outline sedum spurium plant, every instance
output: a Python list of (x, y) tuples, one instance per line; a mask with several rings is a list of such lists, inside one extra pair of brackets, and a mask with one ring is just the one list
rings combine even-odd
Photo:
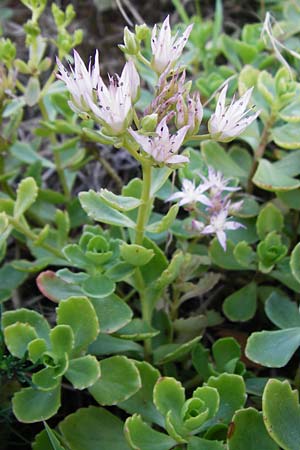
[[(27, 58), (16, 59), (16, 45), (8, 39), (0, 38), (1, 186), (0, 207), (1, 259), (8, 258), (0, 270), (2, 310), (0, 344), (1, 413), (11, 404), (3, 392), (12, 392), (11, 410), (20, 423), (44, 423), (31, 446), (36, 450), (186, 449), (191, 450), (296, 450), (300, 447), (298, 394), (299, 370), (291, 368), (288, 381), (260, 376), (261, 366), (281, 368), (291, 359), (299, 366), (295, 352), (300, 346), (297, 295), (300, 291), (299, 236), (299, 191), (298, 92), (299, 5), (287, 1), (281, 9), (278, 24), (267, 14), (265, 22), (243, 26), (239, 39), (221, 33), (222, 5), (217, 0), (215, 22), (201, 20), (200, 15), (190, 19), (179, 2), (174, 1), (184, 23), (176, 31), (171, 28), (169, 16), (153, 27), (142, 25), (124, 31), (124, 42), (120, 47), (126, 60), (121, 73), (102, 78), (101, 48), (87, 64), (74, 48), (82, 41), (82, 33), (67, 31), (76, 14), (70, 4), (65, 11), (45, 0), (21, 0), (32, 16), (24, 25)], [(104, 145), (129, 154), (142, 174), (125, 183), (99, 151)], [(99, 190), (84, 188), (78, 193), (76, 185), (85, 166), (99, 160), (117, 187), (114, 192), (103, 185)], [(67, 405), (62, 390), (85, 391), (85, 399), (76, 411)], [(41, 19), (48, 7), (57, 29), (51, 41), (42, 34)], [(33, 307), (35, 302), (24, 290), (24, 283), (33, 286), (34, 279), (48, 312)], [(28, 131), (22, 120), (29, 113), (36, 119), (37, 127)], [(59, 192), (46, 183), (48, 170), (60, 185)], [(50, 428), (45, 421), (61, 413), (61, 401), (65, 412)], [(247, 322), (248, 337), (244, 330), (237, 332), (237, 325)], [(46, 55), (55, 47), (56, 63)], [(268, 320), (281, 330), (260, 331), (271, 326)], [(217, 58), (222, 55), (227, 64), (220, 65)], [(27, 131), (28, 140), (18, 129)]]

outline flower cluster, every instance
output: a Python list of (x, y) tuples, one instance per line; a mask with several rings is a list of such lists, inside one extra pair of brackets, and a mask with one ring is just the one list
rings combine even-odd
[[(128, 29), (125, 38), (124, 50), (129, 59), (126, 63), (120, 76), (116, 74), (109, 77), (109, 83), (106, 87), (100, 74), (98, 51), (96, 53), (93, 65), (91, 60), (87, 68), (78, 53), (74, 50), (74, 66), (67, 70), (61, 62), (57, 60), (59, 71), (57, 77), (65, 83), (71, 95), (69, 104), (73, 111), (84, 116), (91, 116), (99, 125), (103, 127), (102, 132), (110, 136), (124, 136), (129, 133), (142, 148), (141, 158), (150, 156), (154, 165), (161, 164), (175, 164), (188, 162), (188, 157), (178, 155), (179, 148), (190, 136), (197, 135), (203, 116), (203, 110), (199, 92), (190, 93), (191, 87), (191, 82), (185, 82), (185, 70), (178, 63), (189, 36), (192, 31), (192, 25), (188, 26), (181, 36), (176, 35), (172, 37), (168, 16), (158, 31), (156, 24), (152, 30), (151, 46), (152, 52), (151, 61), (147, 61), (142, 55), (140, 51), (126, 50), (128, 46)], [(237, 101), (232, 100), (229, 106), (226, 106), (226, 96), (228, 85), (226, 84), (219, 96), (216, 108), (208, 123), (208, 129), (212, 139), (223, 142), (227, 142), (233, 139), (243, 132), (256, 118), (260, 112), (252, 114), (250, 109), (246, 109), (251, 97), (252, 89), (250, 89)], [(136, 67), (136, 62), (139, 57), (157, 73), (158, 81), (154, 98), (141, 119), (155, 115), (158, 125), (154, 134), (150, 136), (146, 133), (153, 130), (139, 129), (139, 118), (133, 107), (139, 96), (140, 80)], [(172, 118), (177, 131), (176, 135), (171, 135), (167, 124)], [(136, 49), (140, 49), (140, 42), (134, 34), (130, 32), (130, 40), (136, 40)], [(131, 129), (133, 117), (138, 130)]]
[(241, 208), (242, 202), (231, 203), (229, 196), (226, 192), (233, 192), (240, 189), (237, 187), (229, 186), (230, 179), (225, 179), (222, 174), (209, 167), (207, 178), (200, 174), (203, 181), (197, 187), (195, 183), (185, 178), (182, 183), (182, 190), (171, 195), (167, 201), (179, 200), (179, 206), (187, 205), (191, 205), (194, 210), (197, 211), (195, 207), (198, 202), (205, 206), (207, 223), (197, 220), (193, 220), (193, 228), (203, 234), (215, 234), (222, 248), (226, 251), (226, 230), (235, 230), (243, 226), (243, 225), (230, 219), (230, 215)]
[(96, 52), (94, 66), (90, 62), (88, 70), (79, 55), (74, 49), (74, 70), (70, 65), (70, 73), (58, 59), (57, 62), (59, 69), (58, 78), (64, 81), (71, 95), (72, 99), (69, 103), (72, 110), (78, 114), (85, 113), (93, 114), (94, 118), (112, 134), (117, 135), (126, 131), (132, 120), (133, 108), (133, 104), (137, 100), (140, 83), (139, 75), (132, 60), (126, 63), (120, 77), (116, 74), (113, 76), (109, 76), (109, 85), (107, 88), (100, 75), (98, 51)]

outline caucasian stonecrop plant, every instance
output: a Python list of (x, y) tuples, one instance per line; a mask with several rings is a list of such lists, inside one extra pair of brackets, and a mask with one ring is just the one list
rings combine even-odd
[[(288, 383), (259, 377), (244, 360), (240, 344), (232, 336), (215, 339), (210, 353), (199, 341), (207, 328), (219, 325), (225, 320), (244, 322), (262, 314), (261, 301), (267, 316), (280, 330), (252, 334), (246, 348), (247, 357), (268, 367), (283, 367), (300, 344), (297, 305), (286, 297), (300, 292), (299, 235), (299, 179), (299, 152), (285, 156), (283, 148), (299, 148), (297, 135), (299, 82), (278, 59), (276, 28), (267, 23), (268, 39), (260, 38), (262, 23), (244, 27), (241, 41), (222, 34), (218, 42), (221, 9), (218, 1), (215, 23), (195, 20), (173, 32), (168, 18), (151, 29), (142, 24), (132, 31), (125, 27), (123, 51), (126, 61), (120, 75), (101, 76), (101, 50), (86, 65), (74, 47), (82, 40), (80, 31), (72, 35), (66, 30), (76, 14), (70, 5), (64, 13), (55, 3), (50, 7), (57, 29), (55, 73), (46, 54), (48, 42), (41, 32), (39, 21), (47, 0), (21, 0), (33, 15), (24, 26), (29, 61), (15, 59), (16, 49), (11, 40), (0, 40), (1, 77), (3, 88), (0, 92), (2, 149), (8, 156), (1, 156), (0, 243), (2, 259), (14, 243), (20, 255), (0, 268), (2, 303), (13, 297), (13, 309), (3, 306), (1, 325), (1, 389), (13, 389), (12, 412), (21, 423), (44, 422), (45, 429), (36, 436), (32, 449), (97, 450), (155, 449), (220, 450), (295, 450), (300, 448), (298, 399)], [(78, 173), (96, 155), (119, 187), (119, 194), (105, 188), (86, 191), (72, 197)], [(100, 144), (126, 150), (141, 168), (142, 175), (125, 184), (98, 151)], [(58, 304), (55, 313), (46, 317), (19, 302), (13, 291), (33, 274), (42, 297)], [(46, 422), (60, 410), (62, 389), (86, 390), (85, 403), (100, 404), (78, 409), (50, 430)], [(39, 125), (29, 141), (23, 143), (16, 129), (20, 125), (26, 107), (39, 119)], [(47, 170), (57, 175), (62, 193), (49, 189), (42, 180)], [(289, 29), (292, 7), (283, 10), (284, 26)], [(214, 62), (221, 53), (230, 62), (225, 68)], [(45, 147), (54, 154), (50, 159), (41, 152)], [(254, 408), (262, 395), (262, 413)], [(223, 316), (212, 307), (222, 304)], [(292, 414), (297, 424), (289, 424), (288, 414)]]

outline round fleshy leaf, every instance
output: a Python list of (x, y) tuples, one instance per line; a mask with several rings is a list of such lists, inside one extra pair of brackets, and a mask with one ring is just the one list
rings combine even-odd
[(28, 346), (29, 359), (34, 363), (35, 363), (41, 358), (42, 358), (43, 353), (48, 350), (47, 344), (45, 340), (40, 338), (37, 338), (29, 343)]
[(258, 235), (261, 240), (265, 238), (270, 232), (278, 232), (278, 233), (282, 230), (284, 223), (284, 219), (282, 214), (280, 210), (276, 206), (271, 203), (269, 203), (261, 210), (257, 219), (256, 226)]
[(152, 429), (149, 425), (142, 421), (141, 417), (136, 414), (126, 420), (124, 429), (126, 438), (131, 448), (135, 450), (168, 450), (174, 447), (176, 443), (172, 438), (165, 434)]
[(12, 355), (17, 357), (22, 358), (27, 350), (29, 343), (37, 338), (37, 335), (33, 327), (26, 323), (20, 323), (18, 322), (14, 324), (9, 326), (4, 329), (4, 336), (6, 345)]
[(172, 411), (176, 416), (180, 416), (181, 410), (184, 404), (185, 400), (185, 393), (184, 389), (179, 381), (174, 378), (170, 377), (161, 377), (156, 383), (154, 387), (153, 396), (153, 400), (156, 407), (160, 413), (165, 417), (169, 411)]
[(296, 280), (300, 283), (300, 243), (298, 243), (293, 250), (292, 255), (291, 253), (290, 265), (292, 273)]
[(110, 334), (115, 332), (123, 327), (129, 323), (132, 317), (133, 313), (129, 306), (121, 299), (114, 294), (108, 296), (103, 298), (93, 298), (91, 301), (93, 305), (97, 315), (102, 333)]
[(57, 325), (69, 325), (73, 332), (75, 341), (74, 342), (74, 351), (79, 352), (87, 348), (89, 344), (95, 340), (99, 332), (99, 328), (98, 319), (94, 308), (93, 307), (91, 302), (85, 297), (71, 297), (59, 303), (57, 310)]
[(281, 381), (274, 379), (270, 379), (267, 384), (263, 396), (263, 414), (266, 427), (270, 435), (279, 446), (284, 450), (298, 450), (300, 447), (300, 410), (298, 394), (297, 390), (292, 390), (291, 387), (287, 381)]
[(38, 389), (28, 388), (24, 388), (15, 394), (12, 401), (13, 411), (16, 417), (20, 422), (31, 423), (46, 420), (54, 415), (58, 410), (60, 406), (60, 384), (55, 389), (48, 391), (43, 391)]
[(300, 315), (298, 306), (296, 302), (290, 301), (288, 296), (284, 292), (280, 291), (276, 292), (275, 290), (268, 298), (265, 304), (265, 311), (269, 319), (278, 327), (282, 329), (300, 327)]
[(60, 379), (55, 376), (55, 369), (50, 367), (47, 367), (33, 374), (32, 379), (33, 384), (37, 386), (40, 390), (47, 391), (51, 391), (59, 385)]
[(227, 438), (228, 450), (256, 450), (260, 449), (267, 450), (279, 450), (275, 442), (272, 440), (265, 427), (262, 414), (253, 408), (249, 408), (245, 409), (242, 409), (236, 412), (233, 418), (231, 428), (232, 430)]
[(120, 248), (120, 252), (122, 257), (126, 262), (131, 264), (135, 266), (141, 266), (146, 264), (151, 260), (154, 255), (154, 251), (151, 249), (144, 248), (144, 247), (140, 245), (123, 243)]
[(213, 344), (212, 351), (213, 356), (216, 364), (216, 368), (218, 372), (234, 372), (236, 365), (237, 361), (241, 358), (241, 349), (239, 343), (233, 338), (229, 337), (227, 338), (223, 338), (219, 339)]
[(99, 404), (104, 405), (114, 405), (129, 398), (141, 388), (141, 379), (138, 370), (133, 362), (124, 356), (114, 356), (100, 361), (101, 377), (89, 390), (92, 395)]
[(140, 414), (143, 418), (149, 422), (154, 422), (161, 426), (165, 425), (164, 424), (164, 420), (160, 413), (158, 412), (153, 403), (153, 390), (156, 383), (160, 376), (160, 372), (148, 363), (143, 361), (133, 361), (139, 371), (140, 376), (142, 385), (140, 389), (132, 396), (127, 400), (118, 404), (118, 407), (124, 409), (127, 413), (132, 414), (136, 413)]
[(257, 363), (269, 367), (282, 367), (286, 365), (300, 345), (300, 327), (296, 328), (290, 328), (283, 330), (255, 332), (249, 337), (245, 351), (248, 358)]
[(217, 377), (211, 376), (207, 383), (208, 386), (216, 388), (219, 394), (220, 400), (220, 406), (218, 411), (213, 420), (217, 423), (220, 422), (228, 423), (230, 422), (235, 411), (243, 407), (245, 403), (246, 399), (246, 395), (245, 384), (243, 378), (238, 375), (224, 373)]
[(12, 311), (7, 311), (3, 313), (2, 318), (2, 327), (3, 329), (10, 325), (11, 325), (17, 322), (26, 323), (30, 325), (34, 328), (36, 333), (38, 337), (42, 338), (48, 341), (49, 339), (50, 326), (43, 316), (35, 311), (23, 308)]
[(239, 321), (243, 322), (251, 319), (255, 314), (256, 310), (257, 298), (257, 294), (256, 283), (252, 282), (243, 287), (226, 298), (223, 304), (223, 312), (230, 320), (235, 321)]
[(74, 283), (70, 283), (61, 278), (57, 276), (55, 272), (48, 270), (39, 274), (36, 281), (38, 287), (41, 293), (47, 298), (55, 302), (59, 302), (60, 301), (76, 295), (82, 295), (82, 291), (80, 287)]
[(59, 428), (68, 447), (73, 450), (102, 450), (129, 450), (129, 448), (124, 437), (123, 430), (123, 424), (120, 419), (108, 411), (99, 407), (91, 406), (88, 408), (83, 408), (68, 416), (59, 424)]
[(114, 282), (107, 277), (100, 274), (98, 275), (91, 276), (85, 280), (82, 286), (83, 292), (88, 296), (94, 298), (101, 298), (106, 297), (110, 295), (114, 292), (116, 286)]
[(72, 384), (75, 388), (80, 390), (91, 386), (97, 381), (101, 374), (100, 367), (99, 363), (95, 357), (91, 355), (87, 355), (70, 361), (68, 369), (65, 376)]
[(69, 325), (58, 325), (52, 329), (50, 333), (50, 339), (51, 343), (52, 351), (58, 355), (64, 355), (65, 353), (70, 354), (74, 345), (74, 335), (72, 329)]

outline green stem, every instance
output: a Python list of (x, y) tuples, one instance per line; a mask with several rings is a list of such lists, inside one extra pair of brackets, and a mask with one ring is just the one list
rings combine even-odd
[[(143, 182), (141, 198), (141, 204), (139, 208), (136, 229), (135, 244), (142, 245), (144, 237), (145, 228), (148, 222), (149, 212), (151, 207), (150, 203), (151, 201), (150, 197), (151, 183), (151, 165), (147, 162), (142, 164), (143, 178)], [(141, 272), (138, 267), (135, 272), (136, 287), (138, 291), (140, 296), (142, 317), (144, 321), (150, 325), (152, 316), (152, 311), (149, 304), (148, 298), (145, 294), (145, 284)], [(144, 347), (145, 359), (149, 360), (151, 352), (151, 339), (145, 339), (144, 343)]]
[[(54, 156), (54, 161), (59, 178), (64, 194), (67, 200), (71, 199), (71, 194), (69, 189), (64, 170), (62, 167), (62, 164), (59, 152), (54, 150), (53, 152)], [(46, 121), (50, 121), (48, 113), (43, 101), (41, 97), (38, 104), (44, 120)], [(52, 132), (50, 135), (50, 140), (53, 146), (57, 145), (56, 137)]]
[(205, 140), (210, 139), (211, 135), (208, 133), (209, 134), (197, 135), (192, 136), (188, 137), (190, 136), (187, 137), (187, 141), (200, 141), (198, 142)]
[(145, 229), (148, 219), (149, 211), (150, 207), (149, 203), (150, 203), (151, 176), (151, 165), (148, 163), (142, 163), (143, 177), (143, 183), (141, 199), (141, 204), (139, 208), (137, 221), (136, 230), (135, 244), (142, 245), (144, 234)]
[[(38, 239), (38, 236), (19, 222), (14, 218), (10, 216), (7, 216), (10, 224), (18, 231), (34, 242)], [(57, 257), (62, 259), (66, 259), (64, 255), (59, 249), (55, 248), (48, 244), (44, 242), (40, 242), (39, 245), (41, 247), (48, 251)]]
[(137, 58), (144, 64), (148, 67), (152, 66), (151, 65), (150, 61), (149, 61), (143, 56), (141, 52), (140, 51), (137, 55)]

